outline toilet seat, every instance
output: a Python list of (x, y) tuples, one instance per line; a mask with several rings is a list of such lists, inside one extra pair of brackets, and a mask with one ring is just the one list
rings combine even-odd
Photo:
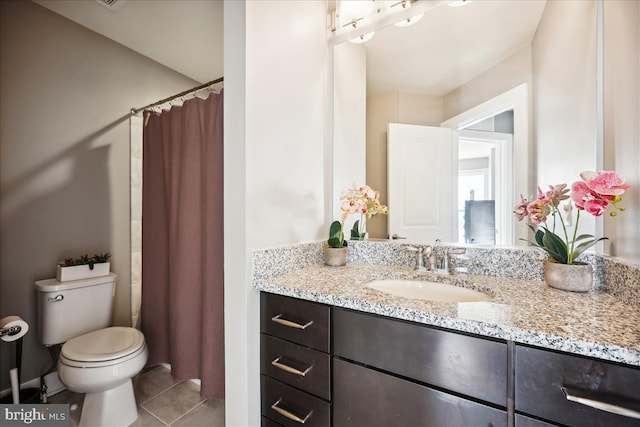
[(136, 356), (146, 348), (144, 336), (138, 329), (127, 327), (109, 327), (82, 335), (71, 339), (63, 345), (60, 355), (60, 361), (69, 366), (88, 368), (112, 365), (122, 363)]

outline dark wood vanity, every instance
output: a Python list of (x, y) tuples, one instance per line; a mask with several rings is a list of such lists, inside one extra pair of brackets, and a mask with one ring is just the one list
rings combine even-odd
[(516, 344), (512, 342), (456, 332), (353, 310), (262, 292), (261, 297), (261, 409), (263, 426), (506, 426), (527, 427), (557, 425), (580, 426), (640, 426), (640, 419), (612, 413), (626, 407), (640, 415), (640, 368)]

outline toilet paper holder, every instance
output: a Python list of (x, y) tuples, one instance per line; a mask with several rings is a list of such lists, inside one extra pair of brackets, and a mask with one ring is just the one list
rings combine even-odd
[(18, 325), (8, 327), (0, 329), (0, 337), (7, 335), (11, 336), (20, 333), (22, 329), (22, 327)]

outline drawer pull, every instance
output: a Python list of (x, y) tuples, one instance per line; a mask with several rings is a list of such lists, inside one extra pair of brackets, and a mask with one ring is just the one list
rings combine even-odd
[(304, 325), (288, 320), (281, 318), (282, 314), (279, 314), (271, 318), (271, 320), (282, 325), (298, 329), (304, 330), (312, 324), (313, 324), (313, 321), (310, 321)]
[(595, 393), (591, 393), (565, 387), (560, 387), (567, 400), (582, 404), (594, 408), (620, 415), (637, 419), (640, 419), (640, 411), (624, 407), (617, 404), (611, 403), (596, 399)]
[(310, 366), (303, 371), (300, 370), (285, 364), (280, 361), (281, 357), (277, 358), (271, 362), (272, 365), (284, 371), (304, 377), (308, 372), (312, 369), (313, 365)]
[(282, 408), (278, 406), (280, 403), (282, 399), (280, 399), (272, 405), (271, 408), (276, 411), (283, 416), (292, 420), (300, 423), (303, 424), (306, 422), (313, 412), (313, 410), (312, 410), (303, 418), (301, 418), (287, 410)]

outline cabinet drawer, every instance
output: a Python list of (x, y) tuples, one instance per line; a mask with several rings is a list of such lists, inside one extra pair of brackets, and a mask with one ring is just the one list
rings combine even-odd
[(266, 417), (262, 416), (261, 419), (261, 427), (282, 427), (281, 425)]
[(567, 399), (562, 389), (564, 387), (570, 395), (587, 397), (594, 402), (602, 402), (634, 410), (640, 416), (640, 369), (581, 357), (522, 346), (516, 346), (515, 391), (516, 410), (566, 425), (583, 427), (596, 426), (640, 426), (640, 420), (584, 405)]
[(330, 401), (330, 355), (274, 337), (261, 334), (261, 373), (265, 374)]
[(456, 426), (507, 426), (507, 416), (506, 411), (487, 406), (439, 391), (402, 379), (341, 360), (334, 359), (334, 409), (333, 422), (335, 427), (348, 426), (386, 427), (395, 426), (435, 426), (439, 427)]
[(536, 419), (524, 416), (525, 415), (515, 414), (515, 427), (554, 427), (558, 425), (553, 424)]
[(279, 382), (264, 375), (261, 375), (261, 409), (262, 415), (286, 427), (299, 426), (302, 424), (313, 427), (320, 426), (326, 427), (330, 425), (330, 413), (331, 407), (329, 403), (304, 392)]
[(334, 307), (333, 318), (334, 355), (338, 356), (473, 397), (506, 407), (507, 391), (507, 344), (443, 331), (423, 326), (346, 310)]
[(330, 308), (325, 305), (262, 292), (261, 297), (261, 332), (276, 336), (284, 339), (328, 353), (330, 349), (329, 331), (330, 325)]

